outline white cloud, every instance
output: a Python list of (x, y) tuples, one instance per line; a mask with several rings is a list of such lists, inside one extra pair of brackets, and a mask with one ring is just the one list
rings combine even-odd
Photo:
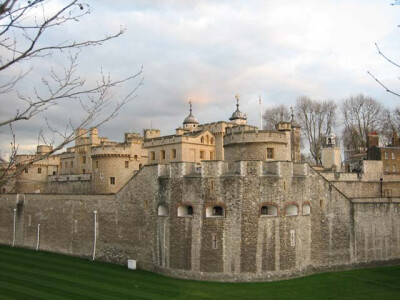
[[(239, 92), (242, 100), (241, 109), (249, 114), (249, 123), (258, 124), (258, 94), (262, 95), (267, 106), (279, 103), (293, 104), (297, 96), (306, 95), (316, 98), (331, 98), (339, 101), (349, 95), (361, 92), (375, 97), (387, 105), (394, 106), (399, 100), (384, 92), (365, 72), (369, 69), (396, 89), (396, 70), (378, 56), (374, 45), (377, 41), (389, 55), (399, 59), (398, 28), (400, 7), (390, 7), (390, 1), (363, 0), (243, 1), (116, 1), (111, 5), (109, 1), (92, 1), (93, 13), (83, 20), (64, 29), (62, 35), (57, 31), (49, 35), (49, 39), (66, 38), (83, 40), (118, 31), (121, 25), (129, 28), (121, 38), (83, 52), (80, 63), (82, 73), (92, 79), (97, 75), (101, 66), (115, 77), (122, 77), (137, 71), (140, 66), (144, 65), (145, 85), (138, 91), (139, 97), (122, 111), (117, 119), (104, 126), (103, 132), (115, 139), (121, 139), (123, 131), (138, 131), (153, 124), (167, 134), (179, 125), (187, 113), (187, 101), (191, 98), (195, 103), (195, 114), (200, 121), (205, 122), (228, 119), (235, 108), (234, 95)], [(43, 124), (41, 119), (36, 119), (29, 128), (20, 127), (21, 143), (28, 143), (31, 134)], [(41, 75), (52, 65), (60, 63), (58, 58), (37, 64), (33, 76)], [(59, 105), (66, 117), (70, 111), (68, 105)], [(60, 110), (47, 112), (56, 120)], [(9, 104), (8, 109), (16, 105)]]

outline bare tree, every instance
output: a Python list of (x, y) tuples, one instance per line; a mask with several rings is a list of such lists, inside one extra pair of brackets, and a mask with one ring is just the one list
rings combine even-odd
[(391, 122), (393, 130), (394, 132), (395, 130), (397, 134), (400, 135), (400, 106), (395, 107), (391, 113)]
[(289, 121), (290, 119), (290, 113), (288, 108), (284, 105), (277, 105), (279, 106), (274, 106), (270, 108), (266, 109), (263, 115), (264, 129), (269, 130), (273, 130), (275, 129), (275, 125), (282, 121)]
[(310, 153), (316, 164), (321, 164), (322, 138), (331, 133), (336, 121), (336, 112), (337, 104), (332, 100), (327, 100), (321, 101), (317, 100), (313, 100), (307, 97), (302, 97), (297, 100), (295, 108), (298, 122), (301, 127), (302, 133), (308, 142)]
[(400, 105), (392, 110), (388, 109), (387, 108), (383, 110), (381, 121), (380, 138), (381, 142), (385, 145), (390, 145), (392, 142), (393, 134), (395, 134), (399, 135), (400, 131)]
[(358, 152), (366, 150), (367, 144), (367, 136), (370, 131), (379, 131), (382, 127), (382, 116), (384, 109), (381, 104), (371, 97), (368, 97), (361, 94), (350, 97), (343, 102), (341, 107), (343, 122), (343, 137), (346, 149), (352, 149)]
[[(16, 94), (16, 99), (22, 107), (5, 119), (0, 119), (0, 128), (9, 129), (12, 135), (10, 160), (0, 175), (0, 187), (6, 183), (32, 164), (49, 156), (61, 149), (76, 138), (74, 133), (77, 128), (92, 126), (96, 127), (117, 116), (118, 111), (126, 104), (135, 98), (137, 89), (143, 82), (141, 67), (136, 73), (120, 79), (112, 79), (110, 75), (100, 70), (99, 77), (96, 82), (92, 84), (84, 77), (79, 74), (78, 56), (81, 51), (88, 47), (101, 45), (120, 36), (125, 32), (122, 28), (117, 32), (94, 40), (72, 40), (65, 37), (59, 41), (49, 40), (46, 34), (52, 30), (58, 30), (61, 37), (63, 25), (77, 21), (90, 13), (89, 5), (81, 3), (76, 0), (68, 0), (62, 4), (55, 3), (50, 0), (32, 0), (28, 1), (10, 0), (5, 0), (0, 3), (0, 76), (0, 101), (10, 98), (12, 94)], [(54, 150), (17, 165), (15, 158), (18, 153), (18, 145), (16, 135), (13, 129), (13, 125), (18, 122), (27, 122), (39, 114), (46, 120), (47, 129), (39, 131), (38, 136), (41, 143), (52, 145)], [(42, 86), (30, 86), (31, 92), (27, 95), (16, 89), (17, 84), (30, 85), (24, 79), (28, 72), (23, 71), (23, 67), (38, 58), (50, 59), (55, 52), (66, 56), (66, 65), (63, 71), (56, 71), (52, 68), (41, 78)], [(45, 112), (53, 106), (65, 100), (76, 102), (80, 104), (82, 117), (76, 124), (70, 120), (62, 130), (50, 123), (46, 118)], [(119, 89), (124, 85), (129, 85), (128, 90), (115, 101), (113, 96), (115, 89)], [(21, 70), (14, 76), (10, 75), (16, 68)]]

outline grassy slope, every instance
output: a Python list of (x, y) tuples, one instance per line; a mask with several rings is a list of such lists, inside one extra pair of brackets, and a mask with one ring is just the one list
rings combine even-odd
[(122, 266), (97, 262), (55, 254), (15, 248), (0, 246), (0, 299), (130, 299), (278, 299), (400, 299), (400, 266), (321, 274), (286, 281), (263, 283), (213, 283), (173, 279), (143, 271), (131, 271)]

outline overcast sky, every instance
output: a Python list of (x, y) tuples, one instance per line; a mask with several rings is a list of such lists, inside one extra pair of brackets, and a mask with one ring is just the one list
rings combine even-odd
[[(124, 131), (141, 132), (143, 128), (159, 128), (163, 134), (170, 134), (180, 125), (188, 113), (188, 100), (193, 99), (193, 111), (200, 123), (227, 120), (235, 109), (235, 94), (240, 94), (241, 110), (248, 114), (248, 124), (259, 125), (258, 95), (262, 96), (264, 108), (279, 104), (293, 105), (298, 97), (304, 95), (317, 99), (333, 99), (338, 102), (352, 94), (363, 93), (374, 97), (389, 108), (398, 105), (400, 100), (387, 93), (370, 78), (366, 71), (370, 71), (391, 87), (398, 88), (398, 71), (378, 55), (374, 43), (378, 43), (382, 51), (395, 60), (400, 61), (400, 27), (400, 7), (390, 5), (391, 0), (314, 0), (214, 1), (156, 0), (130, 1), (126, 0), (110, 1), (89, 1), (93, 12), (81, 21), (49, 33), (46, 37), (46, 41), (95, 39), (118, 31), (120, 26), (128, 28), (124, 35), (100, 47), (88, 48), (80, 54), (80, 74), (93, 81), (102, 68), (116, 79), (136, 72), (143, 66), (144, 85), (138, 90), (136, 99), (121, 110), (118, 117), (100, 128), (100, 134), (114, 140), (122, 140)], [(80, 113), (78, 106), (64, 103), (29, 121), (14, 126), (21, 153), (30, 151), (37, 145), (37, 132), (45, 125), (44, 118), (51, 120), (55, 126), (63, 127), (69, 118), (79, 119)], [(33, 68), (28, 79), (17, 88), (29, 95), (34, 87), (40, 88), (38, 79), (49, 72), (50, 68), (61, 69), (65, 62), (59, 54), (54, 57), (25, 62), (17, 67), (24, 69)], [(1, 96), (0, 118), (4, 119), (20, 106), (12, 94)], [(10, 136), (5, 127), (0, 134), (0, 148), (3, 153), (8, 151)], [(115, 94), (116, 100), (127, 91), (123, 89)], [(7, 74), (1, 74), (0, 80), (5, 80)], [(53, 5), (59, 5), (63, 1), (54, 1)]]

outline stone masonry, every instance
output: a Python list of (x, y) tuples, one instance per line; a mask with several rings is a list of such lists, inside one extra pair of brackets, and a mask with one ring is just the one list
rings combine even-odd
[[(274, 280), (329, 270), (398, 263), (400, 258), (400, 199), (366, 198), (348, 198), (332, 184), (308, 165), (286, 161), (236, 161), (233, 168), (223, 161), (205, 161), (199, 169), (195, 163), (172, 163), (168, 165), (145, 165), (116, 195), (77, 195), (5, 194), (0, 197), (0, 243), (11, 244), (13, 240), (13, 220), (15, 207), (15, 246), (35, 248), (37, 241), (37, 226), (40, 222), (40, 249), (91, 258), (93, 254), (94, 236), (94, 211), (97, 211), (96, 259), (125, 264), (127, 259), (136, 259), (140, 268), (178, 277), (204, 280), (235, 281)], [(276, 213), (263, 214), (262, 207), (276, 208)], [(192, 206), (192, 212), (182, 209)]]

